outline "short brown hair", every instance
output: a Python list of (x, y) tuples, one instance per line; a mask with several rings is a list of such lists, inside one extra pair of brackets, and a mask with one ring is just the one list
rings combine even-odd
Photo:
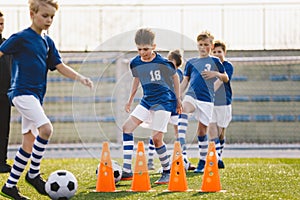
[(178, 67), (181, 66), (182, 62), (182, 55), (179, 49), (177, 49), (169, 52), (167, 57), (169, 61), (170, 60), (175, 60), (176, 66), (174, 67)]
[(2, 12), (0, 10), (0, 17), (3, 17), (4, 16)]
[(154, 44), (155, 34), (151, 29), (147, 28), (142, 28), (138, 30), (135, 35), (135, 43), (138, 45), (152, 45)]
[(42, 5), (50, 5), (56, 9), (57, 11), (59, 6), (58, 7), (58, 3), (57, 0), (30, 0), (28, 1), (29, 5), (30, 11), (37, 13), (39, 9), (39, 6)]
[(202, 41), (208, 39), (210, 39), (210, 42), (213, 43), (214, 39), (214, 37), (210, 32), (206, 30), (206, 31), (201, 32), (197, 37), (197, 42)]
[(225, 42), (220, 40), (216, 40), (215, 42), (214, 40), (214, 48), (219, 47), (221, 47), (224, 52), (226, 53), (226, 49), (227, 51), (226, 47), (226, 43)]

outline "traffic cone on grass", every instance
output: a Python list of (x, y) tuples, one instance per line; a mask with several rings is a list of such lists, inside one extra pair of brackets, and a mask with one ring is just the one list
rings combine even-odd
[(174, 146), (173, 157), (171, 167), (170, 178), (168, 186), (168, 191), (173, 192), (183, 192), (190, 191), (188, 188), (186, 176), (186, 172), (184, 166), (182, 153), (181, 148), (179, 141), (175, 141)]
[(138, 192), (142, 192), (151, 191), (150, 179), (147, 166), (147, 162), (145, 152), (144, 145), (143, 141), (139, 141), (138, 143), (134, 171), (131, 187), (131, 190), (129, 191)]
[(98, 174), (96, 186), (96, 192), (115, 192), (116, 189), (115, 184), (113, 172), (112, 163), (110, 155), (109, 144), (108, 142), (104, 142), (103, 145), (102, 152), (99, 169), (98, 170)]
[(219, 173), (218, 168), (218, 164), (216, 152), (215, 147), (215, 143), (213, 142), (209, 142), (208, 152), (207, 154), (203, 177), (202, 181), (201, 192), (217, 192), (221, 191), (221, 185)]

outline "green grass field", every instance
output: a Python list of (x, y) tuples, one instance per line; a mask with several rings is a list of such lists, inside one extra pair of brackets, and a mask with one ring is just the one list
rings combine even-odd
[[(300, 159), (286, 159), (244, 158), (225, 158), (226, 169), (219, 170), (220, 174), (222, 189), (226, 192), (206, 193), (196, 192), (201, 188), (202, 180), (202, 175), (196, 174), (192, 172), (187, 173), (188, 188), (195, 190), (191, 192), (163, 192), (168, 188), (166, 184), (158, 186), (153, 183), (159, 178), (159, 174), (150, 172), (151, 186), (156, 192), (128, 192), (131, 186), (131, 181), (122, 181), (117, 184), (117, 189), (121, 192), (109, 193), (98, 193), (94, 192), (96, 185), (96, 179), (95, 170), (99, 161), (91, 158), (92, 159), (44, 159), (41, 167), (43, 175), (45, 178), (52, 172), (59, 169), (65, 169), (70, 171), (76, 176), (79, 185), (76, 195), (71, 199), (78, 200), (111, 199), (203, 199), (239, 199), (243, 200), (248, 199), (257, 199), (261, 200), (272, 199), (272, 200), (279, 199), (287, 200), (300, 199)], [(24, 181), (24, 173), (19, 182), (18, 187), (23, 194), (28, 196), (32, 199), (36, 200), (49, 199), (46, 197), (42, 197)], [(1, 186), (6, 180), (8, 174), (1, 174), (0, 178)], [(197, 159), (191, 159), (192, 163), (197, 163)], [(159, 167), (158, 160), (155, 166)], [(121, 160), (117, 160), (121, 164)]]

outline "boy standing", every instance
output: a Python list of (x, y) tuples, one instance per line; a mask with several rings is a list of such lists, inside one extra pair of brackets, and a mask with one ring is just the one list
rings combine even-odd
[(209, 125), (208, 131), (210, 140), (214, 141), (216, 145), (216, 149), (218, 156), (218, 168), (225, 168), (224, 162), (222, 160), (222, 153), (224, 148), (225, 142), (225, 130), (228, 126), (232, 118), (232, 109), (231, 105), (232, 99), (232, 91), (230, 81), (232, 77), (234, 69), (233, 65), (228, 61), (227, 61), (225, 57), (226, 53), (226, 44), (221, 41), (214, 41), (214, 47), (212, 51), (212, 55), (218, 57), (222, 63), (229, 78), (228, 82), (223, 82), (218, 78), (214, 84), (215, 86), (215, 98), (212, 119)]
[(159, 184), (168, 184), (170, 176), (170, 168), (169, 157), (167, 153), (167, 148), (163, 141), (163, 133), (167, 131), (167, 126), (172, 112), (181, 112), (181, 102), (179, 98), (179, 79), (175, 68), (172, 63), (155, 52), (156, 45), (154, 41), (155, 35), (149, 28), (143, 28), (136, 31), (135, 40), (139, 55), (132, 59), (130, 63), (130, 67), (133, 77), (132, 86), (128, 102), (126, 104), (125, 108), (126, 112), (130, 112), (130, 107), (133, 101), (140, 82), (143, 89), (143, 96), (139, 105), (134, 110), (122, 126), (123, 134), (123, 167), (122, 180), (132, 180), (132, 158), (134, 143), (133, 132), (142, 122), (147, 121), (148, 127), (153, 130), (152, 137), (154, 145), (163, 169), (162, 177), (154, 183)]
[(199, 53), (199, 58), (191, 58), (186, 64), (184, 72), (184, 78), (180, 86), (180, 92), (183, 93), (189, 84), (189, 86), (183, 101), (183, 109), (182, 114), (179, 115), (178, 125), (179, 139), (181, 146), (185, 145), (185, 136), (188, 124), (188, 114), (193, 112), (198, 124), (197, 132), (198, 138), (198, 143), (200, 158), (197, 167), (194, 171), (196, 173), (203, 173), (208, 147), (207, 135), (206, 134), (208, 125), (212, 115), (214, 96), (214, 81), (218, 78), (225, 82), (229, 80), (225, 72), (224, 67), (218, 58), (212, 57), (209, 55), (213, 46), (213, 41), (214, 37), (208, 32), (206, 31), (199, 34), (197, 38), (197, 42)]
[(47, 75), (48, 70), (57, 70), (63, 75), (74, 80), (79, 80), (82, 84), (91, 88), (93, 84), (91, 80), (74, 71), (73, 69), (63, 63), (52, 39), (47, 35), (43, 34), (43, 30), (48, 30), (52, 23), (58, 7), (56, 0), (29, 0), (30, 14), (32, 22), (30, 27), (13, 35), (0, 46), (0, 57), (4, 54), (8, 54), (13, 55), (12, 76), (12, 84), (9, 90), (8, 96), (11, 102), (22, 116), (22, 131), (23, 137), (22, 144), (15, 156), (14, 163), (7, 181), (1, 191), (1, 195), (13, 199), (29, 199), (20, 194), (16, 185), (29, 159), (31, 159), (30, 168), (26, 175), (25, 180), (37, 190), (41, 195), (47, 195), (45, 188), (45, 182), (40, 175), (40, 164), (44, 154), (45, 149), (52, 134), (53, 130), (52, 124), (45, 114), (42, 107), (44, 95), (46, 91)]

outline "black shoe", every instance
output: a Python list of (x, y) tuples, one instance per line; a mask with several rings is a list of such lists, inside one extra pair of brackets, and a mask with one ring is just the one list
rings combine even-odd
[(220, 169), (224, 169), (225, 167), (225, 165), (223, 161), (222, 160), (218, 160), (218, 168)]
[(6, 164), (0, 164), (0, 173), (9, 173), (11, 170), (11, 166), (5, 163)]
[(2, 189), (0, 193), (3, 196), (10, 199), (19, 200), (28, 200), (29, 198), (20, 194), (18, 188), (15, 186), (11, 188), (6, 187), (6, 186), (5, 184), (2, 188)]
[(25, 179), (27, 183), (28, 183), (36, 189), (40, 194), (44, 195), (48, 195), (46, 191), (45, 190), (45, 184), (46, 182), (41, 178), (40, 174), (34, 178), (32, 180), (29, 176), (27, 171), (27, 173)]

